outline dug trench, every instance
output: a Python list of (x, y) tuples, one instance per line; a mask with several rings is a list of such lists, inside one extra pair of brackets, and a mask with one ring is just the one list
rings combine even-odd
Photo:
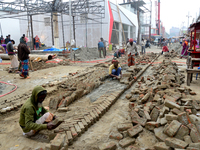
[[(56, 115), (64, 119), (66, 123), (61, 124), (60, 128), (50, 132), (51, 131), (39, 133), (47, 136), (46, 144), (32, 139), (32, 145), (35, 141), (37, 143), (37, 147), (35, 146), (29, 148), (42, 148), (46, 147), (46, 149), (55, 146), (59, 147), (60, 150), (62, 147), (68, 145), (63, 143), (72, 144), (74, 140), (78, 139), (78, 140), (85, 136), (90, 135), (87, 131), (86, 133), (82, 134), (87, 128), (91, 126), (89, 130), (94, 128), (104, 120), (104, 117), (108, 118), (107, 117), (114, 107), (117, 111), (122, 111), (123, 116), (128, 117), (126, 114), (127, 108), (121, 106), (117, 109), (116, 104), (120, 101), (121, 97), (118, 101), (119, 94), (120, 95), (131, 86), (132, 83), (135, 82), (134, 76), (130, 85), (125, 84), (121, 91), (114, 88), (106, 93), (102, 92), (103, 93), (96, 96), (100, 97), (95, 101), (92, 97), (92, 93), (96, 94), (101, 92), (92, 91), (94, 89), (98, 90), (105, 89), (107, 83), (109, 87), (109, 82), (113, 82), (106, 79), (102, 80), (106, 83), (98, 83), (96, 88), (92, 86), (93, 88), (90, 89), (92, 92), (90, 94), (86, 92), (87, 95), (79, 99), (79, 96), (77, 99), (75, 98), (64, 105), (62, 105), (61, 101), (66, 100), (67, 94), (66, 89), (70, 89), (72, 96), (74, 89), (65, 82), (60, 83), (57, 87), (60, 90), (55, 90), (48, 98), (46, 105), (50, 101), (55, 101), (55, 92), (58, 98), (61, 94), (61, 100), (56, 99), (60, 102), (56, 104), (57, 108), (52, 108), (52, 110), (57, 109), (56, 111), (57, 112), (53, 111)], [(101, 117), (116, 100), (117, 102), (106, 115), (105, 115), (95, 124), (94, 123)], [(30, 146), (23, 143), (23, 144), (15, 145), (22, 149), (25, 149)], [(138, 69), (140, 71), (135, 73), (136, 77), (139, 77), (145, 70)], [(68, 149), (75, 147), (74, 149), (78, 149), (76, 142)], [(24, 138), (18, 136), (19, 144)], [(95, 128), (95, 132), (101, 132), (101, 129), (97, 130)], [(64, 100), (63, 98), (63, 91), (66, 97)], [(85, 77), (81, 77), (80, 76), (81, 80), (85, 80)], [(109, 123), (106, 127), (112, 128)], [(137, 70), (132, 67), (133, 72)], [(116, 119), (116, 123), (121, 121)], [(16, 118), (15, 120), (15, 126), (17, 123)], [(85, 144), (85, 150), (86, 148), (88, 144)], [(112, 117), (107, 120), (111, 121)], [(52, 140), (48, 145), (47, 143), (51, 140)], [(76, 138), (81, 135), (81, 138)], [(82, 91), (83, 96), (84, 95), (84, 91)], [(10, 111), (9, 113), (3, 115), (9, 115)], [(114, 115), (113, 118), (117, 118)], [(102, 139), (101, 137), (101, 141), (105, 141)], [(102, 145), (100, 143), (96, 145)], [(91, 100), (94, 101), (96, 102), (91, 102)], [(20, 131), (17, 132), (20, 134)], [(146, 66), (143, 68), (147, 68)], [(116, 85), (120, 83), (116, 83)], [(112, 87), (108, 88), (112, 89)], [(24, 140), (27, 141), (28, 139)], [(53, 137), (56, 136), (56, 138)], [(65, 139), (65, 141), (62, 140)], [(45, 140), (42, 141), (45, 142)], [(4, 145), (1, 146), (4, 147)], [(69, 91), (68, 94), (69, 96)]]

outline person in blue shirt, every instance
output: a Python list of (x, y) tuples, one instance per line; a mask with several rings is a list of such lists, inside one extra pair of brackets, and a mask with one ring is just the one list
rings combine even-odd
[(104, 45), (102, 41), (99, 41), (98, 45), (99, 57), (102, 58), (101, 56), (101, 52), (103, 52), (103, 56), (105, 59), (104, 46)]

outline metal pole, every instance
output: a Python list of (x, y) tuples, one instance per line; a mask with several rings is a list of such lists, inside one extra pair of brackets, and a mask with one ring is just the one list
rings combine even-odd
[(75, 28), (75, 16), (73, 16), (73, 32), (75, 43), (76, 41)]
[(54, 45), (54, 40), (53, 27), (53, 13), (51, 11), (51, 26), (52, 38), (52, 45)]
[(2, 28), (1, 29), (1, 24), (0, 22), (1, 34), (2, 35), (3, 35)]
[(86, 15), (88, 14), (85, 14), (85, 20), (86, 32), (86, 36), (85, 34), (86, 38), (86, 48), (87, 46), (87, 16)]
[(62, 29), (63, 33), (62, 31), (63, 39), (63, 43), (64, 49), (65, 51), (65, 43), (64, 32), (63, 19), (63, 14), (61, 12), (61, 19), (62, 25)]
[(150, 0), (151, 4), (150, 9), (150, 20), (149, 33), (149, 39), (151, 42), (151, 25), (152, 13), (152, 1)]
[(160, 0), (158, 0), (158, 35), (160, 35)]
[(103, 37), (102, 32), (102, 13), (101, 16), (101, 37)]
[(71, 0), (69, 0), (69, 10), (70, 24), (70, 51), (71, 59), (72, 61), (73, 57), (71, 46)]
[(34, 51), (34, 45), (33, 34), (33, 30), (32, 19), (32, 15), (30, 15), (30, 19), (31, 27), (31, 46), (33, 49)]
[[(30, 40), (30, 35), (29, 24), (29, 20), (28, 7), (26, 7), (26, 0), (24, 0), (24, 5), (26, 8), (27, 14), (28, 26), (28, 33), (27, 34), (29, 35), (27, 35)], [(32, 40), (31, 39), (31, 41), (32, 41)]]

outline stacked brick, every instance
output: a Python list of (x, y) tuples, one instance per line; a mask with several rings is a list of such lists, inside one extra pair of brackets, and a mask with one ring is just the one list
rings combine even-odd
[[(70, 145), (82, 134), (91, 126), (99, 120), (109, 109), (116, 101), (121, 95), (124, 91), (125, 90), (120, 90), (108, 95), (107, 94), (104, 96), (100, 97), (101, 101), (97, 103), (94, 104), (87, 109), (88, 111), (78, 116), (72, 118), (74, 119), (69, 121), (67, 120), (56, 129), (53, 131), (58, 134), (55, 137), (50, 143), (46, 145), (46, 150), (67, 150), (68, 145)], [(111, 143), (110, 147), (112, 145)]]
[(136, 76), (141, 69), (142, 71), (142, 68), (140, 67), (134, 66), (132, 66), (128, 68), (124, 74), (123, 72), (123, 78), (120, 79), (120, 83), (124, 84), (128, 84), (131, 82), (129, 81), (135, 80)]
[[(142, 77), (138, 82), (135, 89), (131, 91), (131, 93), (126, 95), (126, 97), (130, 102), (129, 104), (131, 120), (133, 125), (129, 124), (124, 127), (124, 131), (119, 133), (123, 135), (127, 131), (130, 143), (124, 146), (132, 145), (137, 138), (139, 133), (144, 132), (145, 128), (146, 129), (154, 133), (159, 142), (152, 146), (150, 149), (161, 150), (181, 149), (194, 150), (200, 149), (200, 117), (199, 119), (200, 111), (200, 100), (194, 100), (192, 96), (196, 94), (188, 88), (180, 85), (184, 82), (184, 75), (180, 74), (178, 71), (177, 65), (169, 60), (165, 60), (160, 64), (153, 68), (154, 72), (151, 76), (147, 76), (146, 78)], [(120, 145), (120, 141), (126, 139), (122, 137), (118, 144), (122, 147), (125, 145)], [(134, 139), (131, 143), (130, 138)]]
[(157, 54), (155, 53), (146, 53), (148, 54), (138, 56), (137, 58), (136, 56), (136, 60), (137, 64), (144, 65), (148, 64), (149, 63), (154, 59), (156, 58)]
[(31, 92), (27, 93), (26, 93), (22, 95), (17, 95), (13, 97), (5, 99), (0, 102), (0, 114), (3, 115), (9, 112), (16, 110), (18, 110), (29, 97), (30, 97), (31, 93)]
[(79, 76), (76, 78), (71, 78), (59, 84), (58, 88), (62, 90), (64, 90), (64, 92), (60, 92), (56, 97), (50, 99), (49, 105), (50, 109), (52, 109), (63, 108), (68, 106), (74, 101), (79, 99), (85, 95), (86, 95), (96, 88), (98, 88), (102, 83), (103, 85), (102, 81), (105, 80), (106, 76), (108, 75), (107, 73), (107, 69), (99, 69), (94, 71), (89, 74), (85, 74), (84, 76)]

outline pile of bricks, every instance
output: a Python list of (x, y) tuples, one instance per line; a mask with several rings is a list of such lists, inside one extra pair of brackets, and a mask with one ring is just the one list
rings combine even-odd
[[(148, 75), (147, 77), (143, 77), (136, 83), (136, 88), (131, 91), (131, 93), (126, 95), (126, 99), (130, 100), (129, 105), (130, 116), (132, 122), (124, 123), (118, 125), (118, 132), (112, 133), (108, 136), (112, 139), (115, 139), (119, 141), (119, 146), (123, 148), (128, 147), (129, 150), (141, 149), (144, 147), (135, 147), (134, 143), (137, 140), (138, 136), (146, 130), (153, 132), (158, 141), (160, 141), (148, 148), (152, 150), (172, 150), (170, 149), (180, 150), (184, 149), (191, 150), (200, 150), (200, 117), (199, 119), (200, 111), (200, 100), (194, 100), (192, 96), (196, 94), (188, 88), (181, 85), (184, 81), (185, 76), (179, 73), (177, 65), (169, 60), (165, 60), (157, 66), (152, 68), (154, 70), (153, 75)], [(106, 144), (104, 148), (107, 146), (117, 147), (115, 143), (111, 142)]]
[(171, 52), (166, 52), (164, 55), (164, 56), (169, 58), (173, 58), (178, 56), (178, 52), (176, 52), (173, 50), (169, 51)]
[(124, 74), (123, 72), (123, 78), (120, 79), (120, 83), (125, 84), (129, 84), (130, 82), (131, 81), (135, 79), (134, 77), (137, 75), (140, 70), (142, 70), (142, 68), (140, 67), (134, 66), (132, 66), (128, 68)]
[(18, 110), (23, 104), (30, 96), (31, 95), (31, 91), (28, 93), (26, 93), (22, 95), (17, 95), (15, 96), (10, 98), (6, 98), (0, 102), (0, 114), (3, 115), (9, 112), (16, 110)]
[(95, 103), (87, 109), (87, 111), (75, 117), (74, 115), (73, 120), (71, 120), (65, 119), (65, 122), (62, 124), (56, 129), (53, 131), (58, 134), (55, 137), (51, 142), (45, 146), (46, 150), (67, 150), (69, 144), (70, 146), (73, 142), (74, 141), (86, 131), (88, 130), (88, 128), (98, 121), (109, 109), (116, 101), (119, 97), (124, 91), (125, 90), (118, 90), (120, 91), (112, 92), (114, 93), (108, 95), (108, 94), (105, 95), (100, 97), (101, 101), (97, 103)]
[(101, 69), (96, 70), (89, 74), (89, 73), (83, 76), (80, 76), (76, 78), (71, 78), (59, 84), (58, 87), (59, 89), (64, 90), (63, 94), (62, 92), (58, 94), (59, 95), (55, 97), (50, 99), (49, 105), (50, 109), (54, 109), (61, 108), (68, 106), (73, 102), (78, 99), (79, 99), (101, 85), (106, 78), (108, 74), (107, 71), (107, 69), (99, 68)]
[(157, 55), (156, 53), (146, 53), (145, 55), (141, 55), (137, 57), (136, 58), (136, 63), (138, 64), (145, 65), (151, 62)]

